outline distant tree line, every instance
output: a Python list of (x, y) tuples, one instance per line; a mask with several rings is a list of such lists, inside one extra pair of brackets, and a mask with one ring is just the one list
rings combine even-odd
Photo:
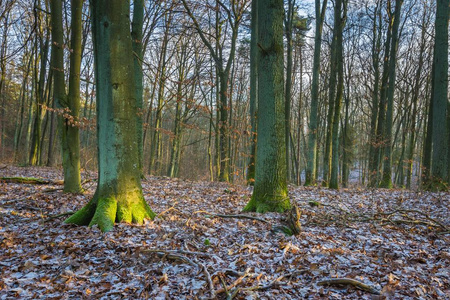
[[(267, 144), (272, 136), (264, 137), (275, 126), (277, 138), (276, 155), (285, 162), (264, 166), (281, 172), (279, 176), (286, 176), (286, 183), (312, 185), (320, 184), (332, 188), (346, 187), (354, 184), (383, 188), (399, 187), (447, 190), (450, 176), (449, 160), (450, 120), (448, 93), (448, 49), (449, 1), (316, 0), (313, 8), (297, 0), (274, 1), (271, 6), (283, 7), (275, 26), (282, 34), (281, 46), (282, 56), (282, 88), (269, 102), (280, 115), (271, 119), (260, 97), (268, 96), (269, 83), (261, 85), (262, 75), (268, 75), (268, 62), (258, 65), (270, 52), (259, 39), (271, 30), (258, 33), (258, 21), (267, 17), (266, 10), (258, 10), (257, 5), (266, 1), (234, 0), (211, 0), (123, 1), (130, 18), (127, 30), (131, 44), (120, 57), (134, 63), (121, 68), (136, 101), (127, 114), (125, 106), (120, 109), (126, 116), (115, 115), (116, 109), (104, 107), (98, 102), (101, 92), (98, 80), (105, 70), (95, 71), (94, 64), (97, 50), (106, 55), (115, 47), (113, 42), (107, 46), (95, 44), (94, 6), (102, 1), (0, 0), (0, 158), (2, 162), (29, 165), (63, 166), (66, 192), (81, 192), (80, 169), (102, 169), (97, 150), (103, 146), (102, 138), (111, 138), (112, 128), (103, 135), (96, 124), (106, 110), (105, 122), (115, 118), (135, 124), (137, 132), (136, 163), (141, 174), (254, 184), (257, 172), (259, 143)], [(120, 82), (112, 81), (112, 90), (105, 93), (113, 95), (120, 90)], [(270, 170), (261, 169), (263, 174), (273, 174)]]

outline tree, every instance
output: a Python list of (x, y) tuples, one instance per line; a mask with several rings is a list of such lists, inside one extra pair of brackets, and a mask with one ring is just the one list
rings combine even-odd
[[(323, 177), (322, 186), (329, 186), (332, 168), (333, 147), (337, 145), (337, 141), (333, 139), (334, 134), (338, 132), (339, 120), (343, 89), (342, 66), (342, 37), (341, 18), (342, 6), (346, 1), (338, 0), (335, 2), (334, 13), (334, 18), (333, 35), (331, 44), (330, 63), (328, 105), (326, 135), (325, 147), (323, 161)], [(342, 26), (343, 27), (345, 23), (345, 18)]]
[(143, 102), (143, 74), (142, 70), (143, 52), (143, 30), (144, 8), (144, 0), (134, 0), (133, 3), (134, 8), (133, 12), (132, 29), (131, 34), (133, 42), (134, 63), (135, 89), (138, 112), (137, 117), (137, 131), (138, 129), (137, 138), (138, 136), (139, 165), (141, 173), (143, 174), (143, 120), (142, 116)]
[[(39, 55), (36, 49), (35, 54), (34, 87), (35, 107), (33, 129), (31, 134), (29, 144), (30, 142), (29, 165), (38, 165), (41, 157), (41, 142), (42, 126), (43, 108), (45, 95), (46, 81), (47, 74), (48, 74), (49, 80), (51, 72), (47, 72), (47, 66), (49, 49), (50, 31), (48, 28), (49, 16), (46, 14), (44, 19), (40, 0), (36, 0), (35, 3), (34, 15), (37, 26), (36, 25), (37, 32), (35, 36), (35, 46), (37, 49), (39, 44)], [(39, 57), (40, 59), (40, 67), (39, 64)]]
[(286, 172), (285, 131), (284, 80), (284, 68), (283, 29), (283, 0), (259, 0), (258, 5), (258, 48), (258, 112), (256, 166), (256, 174), (253, 194), (251, 199), (243, 211), (254, 211), (262, 213), (269, 211), (282, 212), (290, 208), (290, 201), (288, 197)]
[(64, 65), (64, 53), (62, 11), (62, 2), (58, 0), (51, 0), (51, 7), (52, 39), (52, 62), (54, 85), (54, 97), (58, 108), (62, 110), (59, 123), (61, 139), (64, 176), (64, 192), (78, 193), (82, 192), (80, 169), (80, 151), (79, 128), (80, 92), (80, 73), (82, 45), (81, 46), (82, 26), (82, 0), (72, 0), (71, 5), (71, 46), (70, 63), (69, 92), (67, 96), (66, 91)]
[(368, 165), (369, 171), (369, 187), (376, 187), (378, 183), (379, 160), (377, 155), (379, 146), (377, 144), (379, 139), (377, 137), (377, 127), (379, 104), (379, 88), (380, 70), (379, 66), (381, 46), (382, 28), (381, 5), (380, 1), (377, 1), (373, 12), (372, 41), (371, 54), (372, 66), (374, 74), (374, 83), (372, 95), (372, 103), (370, 127), (369, 146), (369, 161)]
[[(384, 44), (383, 69), (381, 79), (381, 83), (379, 99), (378, 111), (374, 117), (375, 112), (372, 110), (372, 121), (375, 117), (377, 118), (376, 131), (375, 137), (373, 143), (374, 147), (374, 151), (372, 155), (375, 161), (373, 163), (370, 170), (370, 178), (369, 187), (378, 187), (381, 178), (380, 173), (381, 160), (383, 147), (385, 143), (384, 139), (386, 122), (387, 100), (387, 95), (389, 75), (390, 53), (394, 19), (394, 14), (390, 13), (386, 37)], [(379, 92), (374, 90), (374, 94)], [(381, 20), (380, 25), (381, 27)]]
[(250, 158), (247, 171), (247, 184), (254, 185), (255, 175), (256, 151), (257, 137), (256, 139), (257, 127), (257, 121), (256, 114), (257, 110), (258, 80), (258, 71), (257, 58), (258, 48), (257, 44), (258, 32), (258, 11), (257, 7), (258, 1), (254, 0), (251, 4), (251, 30), (250, 53), (250, 106), (249, 110), (251, 130), (250, 137), (251, 141)]
[(447, 121), (448, 91), (448, 42), (449, 10), (449, 0), (437, 0), (435, 28), (435, 43), (433, 64), (434, 74), (432, 105), (432, 153), (431, 173), (432, 179), (432, 184), (431, 188), (440, 190), (445, 189), (448, 182), (448, 131)]
[(137, 107), (134, 71), (134, 62), (131, 56), (132, 50), (132, 42), (130, 30), (130, 1), (118, 0), (92, 0), (92, 25), (94, 49), (96, 86), (97, 91), (98, 159), (98, 185), (95, 195), (88, 204), (68, 219), (66, 223), (92, 226), (97, 224), (103, 232), (111, 230), (115, 222), (142, 223), (145, 218), (154, 218), (154, 214), (144, 199), (141, 184), (141, 175), (139, 163), (138, 132), (136, 119), (137, 115)]
[[(335, 62), (331, 62), (336, 64), (337, 77), (336, 96), (334, 100), (334, 108), (332, 124), (332, 133), (331, 166), (329, 183), (329, 187), (332, 188), (337, 189), (339, 184), (338, 179), (339, 157), (339, 124), (343, 95), (344, 82), (343, 65), (343, 31), (346, 23), (347, 13), (347, 0), (335, 0), (335, 9), (334, 16), (335, 20), (333, 36), (333, 42), (336, 38), (336, 51)], [(330, 99), (331, 102), (333, 99)]]
[[(160, 65), (158, 83), (157, 104), (154, 125), (154, 130), (151, 145), (149, 167), (149, 173), (159, 174), (161, 168), (162, 144), (162, 135), (161, 131), (163, 120), (164, 97), (167, 78), (167, 67), (169, 63), (167, 56), (169, 40), (169, 35), (171, 28), (174, 15), (171, 5), (164, 15), (165, 26), (164, 33), (162, 40), (162, 47), (160, 57)], [(156, 89), (156, 82), (155, 87)]]
[(317, 169), (316, 171), (317, 151), (317, 138), (318, 116), (319, 85), (321, 52), (322, 34), (323, 26), (327, 4), (327, 0), (323, 0), (322, 9), (320, 6), (320, 0), (316, 0), (315, 8), (316, 20), (316, 29), (314, 41), (314, 50), (313, 75), (311, 90), (311, 100), (310, 119), (308, 131), (308, 155), (306, 171), (305, 186), (314, 185)]
[[(403, 0), (395, 0), (395, 6), (394, 19), (392, 31), (392, 36), (389, 67), (389, 81), (387, 93), (387, 105), (384, 136), (385, 145), (384, 150), (384, 155), (383, 174), (380, 187), (387, 188), (392, 188), (392, 134), (394, 103), (394, 94), (396, 75), (396, 66), (398, 45), (401, 7), (403, 3)], [(388, 7), (390, 11), (390, 1), (388, 1)]]
[(286, 161), (287, 177), (290, 181), (290, 167), (290, 149), (291, 141), (290, 137), (291, 129), (291, 108), (292, 86), (292, 80), (293, 58), (292, 59), (293, 47), (292, 35), (293, 27), (293, 22), (295, 14), (295, 0), (288, 0), (288, 6), (285, 12), (284, 26), (285, 30), (286, 44), (286, 61), (287, 59), (286, 68), (286, 73), (285, 96), (285, 132), (286, 144), (285, 148), (286, 152)]

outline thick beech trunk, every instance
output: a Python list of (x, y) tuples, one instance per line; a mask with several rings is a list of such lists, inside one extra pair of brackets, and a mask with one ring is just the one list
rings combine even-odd
[(136, 118), (137, 108), (133, 69), (134, 62), (131, 56), (132, 50), (132, 41), (130, 31), (130, 1), (118, 0), (93, 0), (92, 4), (93, 32), (97, 98), (99, 170), (97, 190), (93, 198), (87, 205), (72, 216), (65, 222), (81, 225), (98, 225), (103, 232), (111, 230), (115, 222), (142, 223), (145, 218), (153, 218), (155, 215), (143, 198), (139, 160), (139, 155)]
[(432, 107), (433, 111), (432, 124), (432, 157), (431, 176), (432, 183), (430, 187), (433, 190), (446, 190), (448, 181), (448, 135), (447, 117), (448, 95), (448, 44), (449, 8), (449, 0), (437, 0), (435, 31), (435, 44), (433, 66), (434, 64), (434, 93), (432, 99), (433, 104)]
[(262, 213), (269, 211), (275, 211), (282, 212), (290, 208), (290, 202), (288, 197), (286, 172), (285, 129), (284, 82), (283, 17), (283, 0), (264, 0), (258, 2), (258, 64), (260, 68), (258, 74), (258, 133), (257, 148), (256, 175), (253, 196), (243, 211), (254, 211)]

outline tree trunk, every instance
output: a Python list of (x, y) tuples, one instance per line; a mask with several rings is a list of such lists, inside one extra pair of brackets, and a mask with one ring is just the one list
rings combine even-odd
[(51, 0), (52, 26), (52, 50), (54, 78), (54, 95), (58, 108), (63, 110), (63, 114), (60, 117), (59, 123), (61, 138), (63, 167), (64, 171), (64, 192), (77, 193), (82, 193), (80, 169), (79, 111), (80, 109), (80, 76), (82, 37), (82, 0), (72, 0), (71, 7), (71, 45), (70, 64), (69, 87), (69, 94), (66, 95), (64, 67), (64, 54), (62, 12), (62, 3), (58, 0)]
[(166, 73), (167, 59), (166, 59), (169, 36), (170, 27), (172, 22), (173, 16), (172, 12), (168, 11), (167, 19), (165, 25), (164, 37), (163, 37), (161, 57), (161, 68), (159, 80), (159, 85), (157, 99), (157, 104), (153, 137), (152, 139), (150, 155), (149, 172), (155, 174), (159, 174), (161, 163), (162, 135), (160, 130), (162, 126), (162, 114), (164, 103), (164, 96), (166, 80)]
[(137, 110), (136, 93), (134, 81), (134, 62), (132, 58), (132, 41), (130, 31), (130, 2), (123, 0), (92, 0), (92, 23), (95, 64), (95, 73), (97, 93), (98, 151), (99, 155), (98, 184), (96, 192), (93, 198), (87, 205), (72, 216), (65, 222), (81, 225), (98, 225), (103, 232), (111, 230), (115, 222), (142, 223), (145, 218), (154, 218), (154, 214), (144, 199), (141, 184), (141, 174), (139, 166), (138, 133), (136, 118)]
[(173, 134), (172, 145), (169, 165), (168, 169), (167, 176), (172, 177), (177, 177), (177, 170), (178, 162), (180, 155), (180, 151), (182, 132), (182, 126), (181, 122), (182, 112), (182, 85), (185, 79), (185, 72), (187, 55), (186, 51), (187, 45), (182, 43), (180, 53), (178, 69), (177, 91), (176, 96), (176, 104), (174, 125)]
[(320, 0), (316, 0), (315, 8), (316, 14), (316, 28), (314, 48), (313, 74), (311, 90), (311, 103), (310, 118), (308, 132), (308, 155), (306, 171), (305, 186), (314, 185), (317, 175), (317, 155), (318, 149), (317, 145), (318, 119), (319, 84), (320, 70), (320, 59), (321, 53), (322, 33), (324, 20), (327, 4), (327, 0), (323, 0), (322, 9), (320, 7)]
[[(39, 38), (39, 34), (36, 35), (36, 48), (39, 40), (40, 52), (40, 66), (39, 75), (35, 74), (35, 86), (36, 84), (35, 93), (35, 111), (33, 129), (31, 137), (31, 143), (29, 157), (29, 165), (37, 165), (41, 154), (40, 151), (41, 147), (40, 142), (41, 134), (42, 110), (42, 106), (44, 102), (44, 92), (45, 81), (47, 73), (47, 66), (49, 47), (49, 30), (45, 34), (41, 32), (43, 36)], [(40, 1), (37, 1), (37, 7), (35, 10), (35, 17), (39, 22), (43, 22), (40, 11), (38, 11), (40, 8)], [(37, 73), (38, 59), (35, 60), (36, 68)]]
[(286, 12), (285, 25), (286, 47), (286, 57), (287, 61), (286, 66), (286, 75), (285, 98), (285, 119), (286, 153), (287, 179), (290, 180), (290, 145), (291, 141), (290, 137), (291, 121), (291, 111), (292, 77), (293, 60), (292, 55), (293, 50), (292, 31), (295, 8), (294, 10), (295, 0), (288, 0), (288, 8)]
[(448, 37), (449, 15), (449, 0), (437, 0), (435, 30), (435, 44), (433, 64), (434, 66), (434, 94), (432, 99), (433, 103), (432, 134), (432, 165), (431, 169), (432, 181), (431, 190), (446, 190), (448, 181), (448, 147), (447, 118), (448, 94)]
[(376, 171), (372, 172), (372, 179), (368, 186), (372, 187), (378, 187), (380, 180), (380, 167), (381, 163), (382, 151), (385, 141), (383, 140), (384, 136), (384, 130), (386, 117), (387, 95), (387, 89), (388, 89), (390, 54), (392, 34), (392, 20), (393, 16), (391, 16), (389, 22), (385, 44), (384, 45), (385, 49), (385, 53), (383, 59), (383, 71), (381, 81), (380, 96), (377, 125), (376, 128), (374, 159), (376, 160), (376, 164), (374, 164)]
[[(328, 91), (329, 91), (328, 98), (328, 104), (326, 133), (324, 149), (323, 164), (323, 177), (322, 186), (327, 187), (329, 186), (330, 181), (332, 157), (333, 127), (334, 125), (338, 126), (338, 124), (334, 124), (334, 119), (337, 101), (336, 90), (338, 75), (338, 61), (337, 57), (338, 47), (338, 37), (336, 33), (339, 21), (335, 19), (335, 22), (333, 32), (333, 36), (331, 45), (330, 66), (330, 71)], [(335, 7), (339, 5), (343, 2), (339, 0), (335, 3)], [(335, 9), (335, 15), (336, 13), (336, 7)]]
[(392, 140), (393, 115), (394, 107), (394, 96), (396, 76), (396, 67), (398, 43), (399, 36), (400, 16), (401, 7), (403, 3), (403, 0), (396, 0), (393, 26), (392, 31), (392, 36), (389, 67), (389, 81), (387, 97), (387, 101), (386, 120), (384, 134), (384, 159), (382, 181), (381, 179), (380, 187), (385, 188), (392, 188), (392, 149), (393, 145)]
[(251, 31), (250, 54), (250, 106), (249, 110), (251, 130), (250, 131), (250, 141), (251, 145), (250, 154), (250, 159), (248, 164), (247, 175), (247, 184), (254, 185), (255, 175), (255, 166), (257, 137), (256, 135), (257, 131), (256, 124), (257, 126), (257, 121), (256, 117), (257, 113), (257, 102), (258, 88), (257, 84), (258, 74), (257, 56), (258, 50), (257, 41), (258, 31), (258, 12), (257, 7), (258, 1), (252, 1), (251, 6)]
[(254, 191), (251, 199), (243, 211), (254, 211), (262, 213), (269, 211), (275, 211), (282, 212), (290, 208), (290, 202), (288, 197), (286, 173), (285, 140), (284, 73), (283, 24), (283, 0), (260, 0), (258, 4), (258, 64), (260, 68), (258, 74), (258, 130), (256, 172)]
[(133, 43), (133, 53), (135, 84), (135, 96), (137, 103), (138, 114), (137, 117), (138, 142), (139, 158), (139, 165), (141, 173), (143, 174), (143, 101), (143, 74), (142, 70), (143, 52), (142, 42), (144, 15), (144, 0), (133, 0), (133, 4), (134, 8), (133, 12), (132, 29), (131, 35)]
[[(374, 72), (374, 85), (372, 99), (371, 122), (370, 126), (369, 149), (369, 167), (368, 165), (369, 173), (369, 187), (376, 187), (378, 184), (378, 161), (377, 150), (378, 146), (377, 131), (377, 126), (379, 107), (379, 81), (380, 77), (379, 64), (379, 53), (381, 50), (381, 40), (382, 32), (381, 34), (382, 24), (380, 2), (377, 2), (374, 12), (372, 32), (373, 32), (372, 53), (372, 65)], [(377, 24), (377, 19), (378, 21), (378, 27)]]
[[(331, 127), (332, 129), (332, 134), (331, 138), (332, 142), (331, 151), (331, 166), (329, 182), (329, 188), (338, 189), (339, 185), (338, 175), (339, 165), (339, 126), (340, 114), (342, 103), (344, 83), (343, 64), (343, 31), (346, 23), (347, 5), (347, 0), (335, 0), (335, 9), (334, 18), (335, 22), (334, 26), (333, 41), (336, 41), (335, 46), (336, 47), (335, 60), (337, 76), (336, 98), (329, 101), (335, 101), (333, 118)], [(333, 72), (330, 76), (334, 76)]]

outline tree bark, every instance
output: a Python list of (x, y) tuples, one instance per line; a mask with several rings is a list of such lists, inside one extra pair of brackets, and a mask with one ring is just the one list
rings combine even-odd
[[(339, 123), (342, 103), (344, 83), (343, 64), (343, 31), (346, 23), (347, 7), (347, 0), (335, 0), (335, 11), (334, 18), (335, 22), (334, 26), (333, 41), (336, 41), (335, 48), (336, 46), (335, 60), (337, 76), (336, 94), (336, 98), (329, 101), (335, 101), (332, 125), (332, 134), (331, 141), (332, 139), (331, 154), (331, 166), (329, 184), (329, 188), (338, 189), (339, 185), (338, 175), (339, 165)], [(335, 76), (332, 73), (331, 76)]]
[(319, 85), (320, 71), (320, 59), (321, 53), (322, 33), (325, 14), (327, 4), (327, 0), (323, 0), (322, 8), (320, 8), (320, 0), (316, 0), (315, 8), (316, 14), (316, 28), (314, 48), (313, 74), (311, 90), (311, 102), (310, 119), (308, 133), (308, 155), (306, 171), (305, 186), (315, 185), (315, 182), (317, 174), (317, 144), (318, 118)]
[(258, 31), (258, 11), (257, 9), (258, 1), (254, 0), (256, 1), (252, 1), (251, 12), (251, 31), (250, 54), (250, 106), (249, 110), (251, 130), (250, 131), (250, 141), (251, 145), (250, 154), (250, 159), (248, 164), (247, 173), (247, 184), (254, 185), (255, 175), (256, 152), (257, 136), (257, 106), (258, 98), (257, 100), (258, 90), (257, 80), (258, 78), (258, 61), (257, 57), (258, 49), (257, 43)]
[(99, 165), (98, 172), (98, 184), (96, 192), (92, 200), (84, 207), (67, 220), (66, 223), (91, 226), (98, 225), (103, 232), (111, 230), (115, 222), (140, 223), (147, 218), (154, 218), (154, 214), (144, 199), (141, 184), (141, 174), (139, 165), (138, 132), (136, 119), (137, 107), (134, 71), (134, 62), (132, 58), (132, 42), (130, 30), (130, 2), (123, 0), (92, 0), (92, 23), (94, 49), (96, 88), (97, 86), (98, 158)]
[(392, 36), (389, 67), (389, 82), (387, 94), (387, 103), (386, 118), (384, 132), (384, 159), (382, 179), (380, 185), (383, 188), (392, 188), (392, 145), (393, 147), (392, 138), (393, 117), (394, 105), (394, 96), (396, 76), (396, 67), (398, 44), (399, 35), (400, 17), (401, 7), (403, 3), (403, 0), (395, 0), (395, 6), (394, 21), (392, 31)]
[(288, 197), (286, 173), (285, 128), (284, 83), (284, 68), (283, 29), (283, 0), (263, 0), (258, 2), (258, 64), (260, 68), (258, 74), (258, 129), (257, 152), (255, 185), (251, 199), (243, 211), (254, 211), (262, 213), (269, 211), (275, 211), (282, 212), (290, 208), (290, 202)]
[(448, 182), (448, 134), (447, 117), (448, 95), (448, 42), (449, 10), (449, 0), (437, 0), (435, 30), (435, 47), (433, 63), (434, 67), (434, 92), (432, 100), (433, 101), (432, 136), (432, 165), (431, 169), (432, 181), (431, 190), (446, 190)]

